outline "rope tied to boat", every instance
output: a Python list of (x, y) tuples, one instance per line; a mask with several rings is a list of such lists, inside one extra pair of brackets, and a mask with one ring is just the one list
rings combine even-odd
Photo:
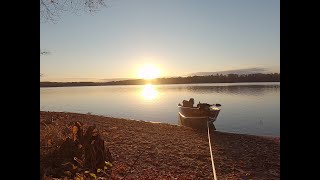
[(210, 117), (207, 122), (208, 136), (209, 146), (211, 158), (212, 166), (212, 168), (214, 180), (217, 180), (215, 168), (214, 163), (212, 150), (211, 146), (210, 131), (209, 123), (212, 123), (212, 120), (210, 120)]

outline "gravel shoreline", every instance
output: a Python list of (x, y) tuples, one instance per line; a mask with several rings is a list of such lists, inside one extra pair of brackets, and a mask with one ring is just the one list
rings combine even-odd
[[(114, 159), (112, 173), (112, 179), (122, 179), (125, 175), (127, 179), (212, 179), (212, 170), (208, 142), (207, 132), (199, 132), (187, 127), (167, 124), (138, 121), (94, 115), (62, 112), (48, 112), (40, 111), (40, 122), (44, 122), (53, 119), (54, 123), (47, 125), (40, 124), (40, 146), (48, 146), (48, 138), (46, 135), (49, 126), (63, 127), (72, 121), (81, 121), (86, 124), (90, 125), (95, 124), (99, 130), (102, 136)], [(228, 133), (216, 131), (211, 131), (211, 141), (215, 166), (218, 179), (280, 179), (280, 137), (269, 137)], [(41, 154), (43, 150), (40, 147), (40, 162), (41, 160)]]

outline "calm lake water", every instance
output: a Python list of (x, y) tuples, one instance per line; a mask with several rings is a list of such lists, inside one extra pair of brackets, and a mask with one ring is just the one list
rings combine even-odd
[(209, 103), (218, 103), (222, 104), (221, 110), (216, 122), (214, 123), (217, 130), (222, 131), (246, 134), (263, 135), (280, 136), (280, 83), (216, 83), (212, 84), (192, 84), (170, 85), (142, 85), (120, 86), (102, 86), (80, 87), (64, 87), (40, 88), (40, 111), (47, 111), (89, 113), (107, 116), (132, 119), (167, 123), (172, 124), (178, 124), (178, 111), (177, 104), (182, 102), (183, 98), (187, 100), (192, 96), (195, 100), (195, 106), (199, 101)]

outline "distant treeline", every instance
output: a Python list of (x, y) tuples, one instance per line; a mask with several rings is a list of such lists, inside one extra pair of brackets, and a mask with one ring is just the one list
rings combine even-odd
[(40, 82), (40, 87), (52, 87), (75, 86), (94, 86), (117, 85), (142, 85), (147, 83), (158, 84), (182, 84), (205, 83), (225, 83), (248, 82), (280, 82), (280, 73), (263, 74), (259, 73), (257, 74), (245, 74), (241, 75), (235, 74), (231, 74), (225, 75), (219, 74), (207, 76), (196, 76), (182, 77), (160, 78), (155, 79), (151, 80), (138, 79), (132, 80), (115, 81), (107, 82)]

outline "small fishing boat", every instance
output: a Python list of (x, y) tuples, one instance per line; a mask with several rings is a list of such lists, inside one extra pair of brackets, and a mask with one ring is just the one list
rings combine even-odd
[(196, 106), (198, 107), (193, 107), (193, 100), (191, 97), (190, 101), (183, 101), (183, 105), (179, 104), (178, 103), (179, 115), (179, 124), (183, 125), (197, 129), (202, 129), (207, 127), (207, 123), (209, 120), (209, 125), (213, 125), (214, 120), (215, 122), (220, 111), (220, 104), (214, 104), (200, 103)]

